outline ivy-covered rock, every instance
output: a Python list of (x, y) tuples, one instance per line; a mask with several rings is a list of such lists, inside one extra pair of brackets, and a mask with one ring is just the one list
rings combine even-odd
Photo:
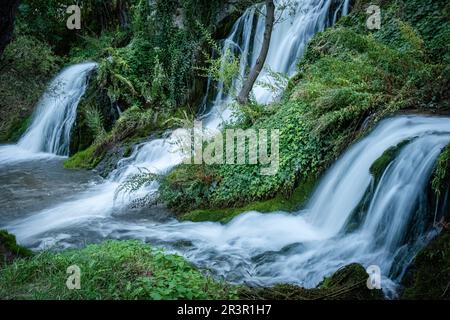
[(450, 192), (450, 143), (443, 151), (438, 159), (437, 164), (433, 173), (432, 186), (433, 190), (438, 197), (442, 196), (449, 192)]

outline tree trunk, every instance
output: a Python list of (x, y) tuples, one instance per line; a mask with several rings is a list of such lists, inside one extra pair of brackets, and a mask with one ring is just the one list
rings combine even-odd
[(265, 28), (264, 36), (261, 50), (255, 65), (250, 72), (248, 77), (245, 82), (237, 98), (238, 103), (242, 105), (249, 103), (249, 96), (252, 89), (258, 77), (261, 72), (266, 60), (270, 45), (275, 18), (275, 6), (273, 0), (265, 0), (266, 5)]
[(19, 4), (19, 0), (1, 0), (0, 5), (0, 57), (2, 56), (4, 51), (6, 47), (11, 41), (14, 27), (14, 21), (16, 12)]

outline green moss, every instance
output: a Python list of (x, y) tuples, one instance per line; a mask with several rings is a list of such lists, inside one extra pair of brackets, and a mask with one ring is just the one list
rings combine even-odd
[(95, 168), (97, 164), (101, 161), (101, 157), (96, 154), (96, 146), (92, 145), (88, 149), (79, 152), (65, 161), (63, 166), (67, 169), (91, 169)]
[(368, 290), (367, 285), (368, 275), (363, 267), (358, 264), (352, 264), (341, 269), (331, 276), (323, 281), (317, 288), (311, 289), (305, 289), (294, 285), (282, 284), (269, 288), (241, 288), (240, 293), (241, 297), (245, 299), (258, 299), (281, 300), (379, 300), (384, 298), (381, 290)]
[(207, 221), (212, 221), (216, 222), (227, 223), (235, 217), (245, 212), (255, 211), (263, 213), (267, 213), (279, 211), (292, 212), (305, 205), (310, 195), (314, 189), (317, 179), (310, 178), (299, 185), (290, 196), (279, 194), (275, 197), (273, 199), (251, 203), (242, 207), (236, 208), (213, 209), (199, 210), (195, 210), (180, 216), (181, 220), (198, 222)]
[(3, 132), (0, 133), (0, 141), (9, 142), (14, 142), (18, 140), (25, 132), (29, 126), (31, 122), (32, 116), (27, 117), (23, 118), (19, 116), (16, 116), (10, 123), (7, 130)]
[(0, 266), (13, 260), (19, 257), (29, 257), (33, 254), (29, 249), (22, 247), (17, 244), (15, 236), (11, 234), (4, 230), (0, 230)]
[(450, 234), (444, 232), (434, 240), (423, 250), (418, 254), (407, 271), (403, 281), (404, 290), (401, 296), (402, 299), (413, 300), (429, 299), (434, 300), (450, 300), (450, 292), (449, 288), (450, 278)]
[[(129, 300), (148, 299), (232, 299), (236, 297), (235, 288), (224, 283), (218, 282), (196, 270), (193, 266), (180, 256), (166, 254), (143, 243), (135, 241), (111, 241), (98, 245), (92, 245), (80, 250), (70, 250), (59, 253), (43, 252), (30, 259), (20, 259), (0, 271), (0, 299), (90, 299), (94, 300), (107, 299), (124, 299)], [(81, 270), (80, 290), (68, 290), (66, 283), (68, 278), (67, 267), (77, 265)]]

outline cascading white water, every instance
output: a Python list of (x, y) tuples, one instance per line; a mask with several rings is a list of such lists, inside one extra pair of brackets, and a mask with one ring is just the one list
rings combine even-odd
[[(344, 265), (354, 262), (379, 265), (385, 277), (385, 288), (389, 289), (402, 275), (410, 259), (427, 240), (430, 230), (424, 206), (424, 192), (435, 161), (440, 151), (450, 140), (450, 118), (404, 116), (383, 121), (372, 133), (349, 149), (326, 174), (306, 209), (296, 215), (284, 213), (261, 214), (254, 212), (243, 214), (228, 224), (179, 222), (175, 220), (165, 222), (125, 221), (115, 215), (114, 195), (119, 184), (143, 168), (156, 173), (164, 173), (182, 161), (183, 157), (172, 143), (175, 137), (155, 140), (138, 146), (130, 158), (122, 160), (118, 169), (111, 174), (107, 181), (88, 190), (78, 198), (13, 222), (4, 227), (17, 235), (19, 242), (35, 246), (47, 237), (66, 240), (73, 230), (89, 231), (101, 238), (136, 238), (164, 245), (184, 255), (200, 266), (205, 266), (237, 282), (248, 281), (269, 284), (280, 282), (296, 283), (308, 287), (316, 286), (322, 279)], [(274, 31), (274, 41), (267, 63), (274, 70), (290, 73), (307, 40), (316, 32), (324, 28), (331, 1), (298, 1), (295, 19), (287, 20)], [(241, 72), (254, 62), (261, 32), (261, 19), (256, 18), (254, 9), (249, 9), (236, 24), (224, 45), (238, 48), (241, 53)], [(350, 230), (348, 227), (357, 208), (374, 180), (369, 171), (371, 166), (387, 149), (407, 140), (411, 140), (400, 152), (386, 170), (371, 198), (363, 220)], [(226, 110), (220, 109), (228, 99), (220, 85), (212, 111), (206, 118), (209, 129), (218, 127), (226, 116)], [(343, 15), (348, 11), (348, 0), (340, 2)], [(155, 182), (145, 191), (156, 190), (158, 186)], [(255, 24), (256, 35), (252, 35)], [(300, 35), (298, 40), (292, 35)]]
[[(294, 75), (299, 57), (303, 54), (308, 42), (316, 33), (324, 30), (329, 23), (334, 23), (339, 15), (347, 15), (349, 10), (349, 0), (294, 0), (290, 7), (281, 11), (277, 9), (276, 16), (277, 22), (274, 27), (269, 50), (264, 69), (259, 76), (258, 81), (268, 83), (272, 82), (266, 68), (290, 76)], [(250, 7), (238, 20), (233, 27), (230, 34), (223, 44), (221, 55), (226, 58), (226, 53), (230, 52), (239, 57), (239, 72), (233, 81), (231, 92), (237, 92), (249, 68), (254, 66), (262, 45), (264, 30), (264, 15), (259, 12), (265, 11), (264, 6)], [(233, 100), (227, 93), (223, 83), (218, 83), (212, 108), (205, 118), (205, 124), (208, 129), (213, 130), (231, 118), (232, 112), (229, 108), (229, 104)], [(264, 104), (271, 102), (275, 98), (273, 92), (257, 84), (254, 88), (253, 93), (257, 101)], [(333, 2), (337, 5), (334, 12), (330, 12)], [(327, 21), (330, 14), (334, 15), (332, 21)]]
[(15, 146), (7, 146), (0, 148), (0, 163), (28, 160), (31, 158), (42, 157), (48, 157), (50, 154), (63, 156), (67, 156), (69, 152), (70, 137), (70, 133), (76, 117), (76, 112), (78, 104), (86, 89), (88, 77), (97, 64), (93, 62), (87, 62), (68, 67), (61, 71), (52, 81), (43, 95), (38, 104), (32, 120), (31, 124)]
[[(382, 121), (372, 133), (350, 148), (325, 175), (306, 209), (294, 214), (281, 213), (263, 214), (252, 212), (241, 215), (228, 224), (180, 222), (173, 220), (166, 222), (129, 222), (121, 220), (114, 216), (113, 197), (117, 182), (110, 181), (97, 187), (78, 200), (62, 204), (6, 226), (25, 244), (37, 243), (43, 235), (70, 234), (70, 228), (81, 228), (97, 234), (102, 238), (133, 238), (164, 245), (182, 254), (198, 265), (215, 271), (229, 280), (255, 282), (266, 285), (283, 282), (295, 283), (307, 287), (314, 287), (324, 278), (346, 264), (357, 262), (366, 266), (375, 265), (380, 267), (384, 277), (383, 287), (389, 294), (403, 274), (407, 265), (418, 250), (427, 242), (433, 231), (431, 224), (433, 217), (427, 216), (426, 190), (432, 170), (441, 151), (450, 141), (450, 118), (441, 118), (418, 116), (402, 116)], [(373, 180), (369, 168), (387, 150), (404, 142), (408, 141), (385, 171), (370, 199), (370, 204), (363, 214), (363, 219), (349, 229), (356, 208), (363, 199)], [(127, 170), (132, 170), (134, 164), (126, 164), (115, 177), (120, 177)], [(156, 159), (151, 164), (162, 168), (168, 165)]]

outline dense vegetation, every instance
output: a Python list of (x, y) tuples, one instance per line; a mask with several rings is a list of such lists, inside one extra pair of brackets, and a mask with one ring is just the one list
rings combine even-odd
[[(316, 35), (298, 65), (298, 74), (291, 80), (279, 103), (262, 107), (253, 102), (240, 108), (238, 120), (226, 128), (280, 129), (280, 168), (275, 176), (260, 176), (260, 167), (252, 165), (232, 166), (223, 165), (205, 166), (180, 165), (161, 179), (160, 199), (185, 220), (226, 222), (244, 211), (272, 212), (277, 210), (294, 211), (304, 204), (319, 177), (349, 144), (362, 137), (381, 119), (400, 112), (450, 114), (448, 89), (450, 85), (450, 4), (446, 0), (411, 0), (377, 1), (355, 0), (351, 15), (341, 19), (336, 26)], [(19, 8), (13, 38), (0, 60), (0, 142), (16, 141), (27, 127), (32, 111), (48, 80), (63, 66), (86, 60), (97, 60), (99, 69), (92, 75), (89, 87), (79, 106), (71, 147), (72, 157), (65, 162), (66, 168), (95, 169), (101, 162), (108, 161), (105, 171), (111, 170), (120, 158), (129, 155), (134, 144), (191, 120), (197, 115), (206, 89), (203, 75), (214, 41), (226, 34), (237, 13), (254, 1), (239, 1), (236, 10), (230, 12), (222, 0), (159, 0), (155, 1), (125, 0), (107, 2), (96, 0), (83, 1), (83, 29), (69, 31), (63, 23), (67, 16), (61, 6), (72, 2), (55, 0), (23, 1)], [(13, 235), (0, 231), (0, 298), (24, 299), (185, 299), (288, 298), (295, 299), (342, 298), (380, 298), (379, 292), (368, 293), (363, 284), (367, 277), (361, 266), (353, 265), (324, 281), (319, 288), (311, 290), (285, 285), (268, 288), (235, 287), (213, 279), (178, 256), (171, 255), (134, 241), (108, 242), (78, 250), (39, 253), (30, 258), (31, 252), (16, 245)], [(405, 280), (404, 298), (449, 298), (448, 271), (449, 237), (445, 232), (416, 258)], [(430, 185), (438, 200), (444, 199), (450, 188), (450, 145), (441, 154)], [(380, 4), (383, 11), (382, 29), (378, 31), (367, 31), (365, 7), (369, 4)], [(81, 290), (66, 290), (67, 267), (74, 264), (82, 267), (83, 285)], [(377, 178), (399, 150), (400, 145), (387, 151), (370, 169)], [(430, 268), (432, 273), (442, 278), (429, 278)], [(441, 227), (449, 229), (444, 220)]]

